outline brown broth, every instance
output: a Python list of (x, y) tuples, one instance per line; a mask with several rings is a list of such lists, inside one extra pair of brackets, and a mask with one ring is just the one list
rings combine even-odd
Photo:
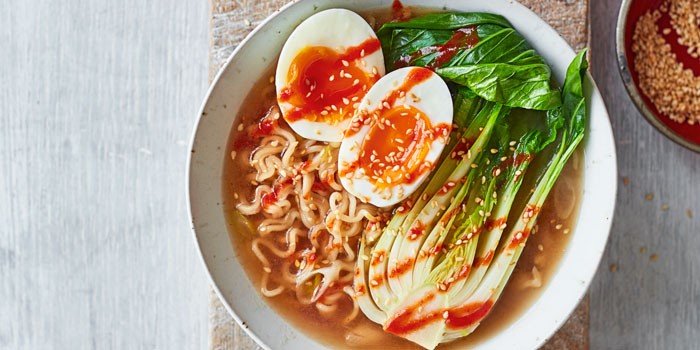
[[(576, 222), (582, 191), (583, 153), (580, 148), (572, 156), (554, 187), (538, 218), (538, 230), (532, 234), (503, 293), (489, 315), (473, 333), (465, 338), (439, 346), (439, 349), (454, 349), (474, 346), (492, 337), (515, 322), (539, 296), (557, 270), (562, 256), (566, 250), (572, 233), (568, 232)], [(315, 307), (298, 302), (293, 292), (289, 291), (275, 297), (266, 299), (270, 306), (297, 328), (329, 347), (343, 349), (372, 348), (393, 349), (420, 349), (420, 347), (406, 340), (382, 331), (381, 326), (370, 321), (360, 312), (357, 318), (348, 325), (342, 325), (342, 317), (350, 312), (352, 306), (348, 300), (341, 305), (338, 317), (328, 319), (318, 313)], [(250, 150), (239, 152), (234, 160), (226, 156), (222, 180), (224, 199), (224, 208), (228, 223), (233, 246), (252, 283), (259, 287), (263, 267), (250, 249), (254, 232), (240, 220), (236, 218), (235, 195), (250, 197), (255, 187), (245, 181), (245, 175), (250, 171), (247, 162)], [(237, 128), (241, 123), (245, 126), (257, 122), (276, 101), (274, 85), (268, 81), (273, 74), (273, 66), (267, 72), (254, 86), (242, 106), (230, 135), (226, 154), (230, 154), (239, 135)], [(387, 10), (369, 12), (365, 16), (374, 27), (388, 18)], [(346, 341), (346, 334), (352, 329), (361, 334), (362, 345), (350, 346)], [(542, 285), (538, 288), (526, 286), (532, 278), (532, 270), (535, 265), (540, 272)], [(251, 217), (251, 222), (255, 225), (262, 217)], [(271, 259), (273, 265), (280, 263)]]

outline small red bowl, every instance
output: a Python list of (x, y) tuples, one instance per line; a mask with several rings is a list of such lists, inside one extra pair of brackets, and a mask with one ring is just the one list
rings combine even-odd
[[(635, 55), (632, 51), (632, 40), (635, 26), (640, 17), (648, 11), (657, 9), (663, 4), (664, 0), (623, 0), (620, 10), (617, 23), (617, 35), (616, 42), (619, 68), (623, 81), (630, 96), (639, 110), (651, 124), (666, 136), (677, 143), (700, 154), (700, 124), (692, 125), (685, 123), (677, 123), (659, 111), (644, 93), (638, 87), (638, 75), (634, 68)], [(696, 76), (700, 76), (700, 62), (689, 55), (685, 47), (677, 43), (677, 35), (673, 29), (669, 35), (664, 35), (679, 61), (683, 63), (685, 67), (692, 69)], [(666, 28), (671, 28), (669, 13), (663, 13), (658, 23), (660, 32)]]

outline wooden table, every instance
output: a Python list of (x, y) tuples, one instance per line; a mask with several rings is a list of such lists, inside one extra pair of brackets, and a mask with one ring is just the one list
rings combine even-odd
[[(160, 0), (80, 1), (2, 1), (0, 23), (0, 349), (207, 349), (209, 286), (192, 241), (186, 215), (184, 168), (185, 153), (199, 104), (207, 89), (210, 14), (207, 0), (179, 1)], [(617, 140), (620, 177), (616, 216), (607, 252), (590, 292), (590, 349), (695, 349), (700, 342), (700, 198), (700, 156), (680, 148), (652, 129), (631, 104), (617, 75), (613, 35), (619, 0), (591, 0), (592, 71), (607, 103)], [(573, 0), (547, 0), (565, 5)]]
[(615, 217), (606, 253), (590, 291), (591, 301), (590, 340), (592, 349), (696, 349), (700, 347), (700, 231), (700, 155), (687, 150), (670, 141), (652, 127), (635, 108), (625, 91), (617, 69), (614, 45), (615, 21), (621, 0), (592, 0), (591, 28), (593, 57), (592, 64), (593, 74), (606, 102), (613, 126), (617, 145), (619, 182)]

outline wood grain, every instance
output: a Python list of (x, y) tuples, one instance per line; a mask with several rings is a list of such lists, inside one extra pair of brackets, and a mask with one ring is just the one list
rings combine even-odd
[(174, 2), (165, 0), (81, 1), (60, 0), (0, 1), (0, 350), (64, 349), (201, 349), (207, 346), (207, 278), (195, 248), (187, 217), (185, 166), (191, 130), (207, 86), (207, 43), (209, 8), (205, 1)]
[[(596, 349), (697, 349), (700, 339), (700, 222), (700, 156), (675, 144), (653, 128), (636, 109), (626, 93), (618, 72), (614, 45), (615, 21), (621, 0), (594, 0), (592, 19), (593, 52), (592, 71), (608, 108), (615, 135), (618, 158), (619, 186), (615, 216), (605, 256), (590, 291), (592, 304), (591, 323), (591, 348)], [(650, 201), (645, 198), (650, 194), (654, 197)]]
[[(237, 44), (262, 20), (286, 3), (286, 0), (212, 0), (212, 10), (210, 60), (210, 79), (217, 72), (230, 55)], [(537, 13), (551, 25), (577, 50), (586, 46), (588, 41), (588, 25), (587, 20), (588, 0), (549, 1), (541, 0), (525, 0), (521, 2)], [(212, 294), (210, 314), (210, 349), (215, 350), (230, 350), (259, 349), (252, 339), (248, 337), (230, 317), (216, 295)], [(579, 350), (588, 349), (588, 335), (589, 301), (587, 296), (560, 330), (542, 348), (548, 350)]]

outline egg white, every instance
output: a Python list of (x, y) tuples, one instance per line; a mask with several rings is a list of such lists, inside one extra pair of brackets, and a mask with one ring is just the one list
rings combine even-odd
[[(397, 99), (393, 106), (405, 104), (413, 107), (423, 112), (433, 126), (444, 123), (452, 126), (453, 116), (453, 105), (450, 92), (445, 82), (436, 74), (431, 71), (431, 77), (406, 91), (406, 97)], [(373, 190), (377, 188), (366, 175), (354, 173), (351, 178), (340, 176), (341, 183), (345, 189), (363, 201), (379, 207), (386, 207), (396, 204), (411, 195), (425, 180), (432, 171), (427, 171), (410, 184), (400, 183), (391, 185), (391, 195), (387, 198), (383, 198)], [(370, 114), (380, 108), (383, 100), (394, 90), (401, 86), (409, 72), (414, 69), (426, 69), (415, 67), (405, 67), (392, 72), (383, 77), (369, 90), (355, 114), (356, 119), (360, 113), (366, 112)], [(353, 164), (359, 159), (364, 138), (371, 129), (372, 124), (361, 126), (358, 132), (344, 138), (340, 147), (338, 165), (341, 174), (346, 172), (349, 164)], [(434, 167), (447, 141), (447, 137), (438, 137), (431, 143), (429, 151), (423, 161), (431, 162)], [(383, 140), (383, 142), (395, 142), (392, 140)], [(414, 99), (411, 94), (419, 98)]]
[[(288, 38), (281, 52), (278, 62), (275, 77), (276, 88), (278, 96), (283, 89), (289, 85), (288, 72), (293, 61), (300, 51), (309, 46), (324, 46), (341, 53), (347, 48), (357, 46), (372, 38), (377, 38), (373, 30), (363, 18), (354, 12), (344, 9), (330, 9), (318, 13), (308, 18), (299, 25)], [(340, 142), (351, 118), (347, 119), (335, 125), (331, 125), (323, 122), (314, 122), (303, 119), (289, 123), (292, 129), (301, 136), (308, 139), (331, 142)], [(383, 53), (380, 49), (364, 56), (365, 66), (358, 65), (359, 68), (369, 74), (376, 70), (381, 77), (385, 72)], [(290, 110), (295, 107), (290, 103), (278, 101), (283, 117)]]

